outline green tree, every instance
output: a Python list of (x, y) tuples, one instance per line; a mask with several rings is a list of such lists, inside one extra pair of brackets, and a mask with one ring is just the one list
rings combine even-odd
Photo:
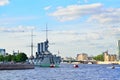
[(16, 57), (16, 61), (19, 62), (23, 62), (27, 60), (28, 58), (26, 54), (24, 53), (19, 53)]
[(16, 62), (16, 56), (14, 55), (12, 55), (12, 59), (11, 60)]
[(98, 61), (104, 61), (104, 55), (102, 54), (100, 54), (92, 58)]
[(10, 55), (5, 56), (4, 59), (6, 61), (11, 61), (12, 59), (12, 55), (8, 54)]
[(0, 55), (0, 61), (4, 61), (4, 56), (2, 55)]

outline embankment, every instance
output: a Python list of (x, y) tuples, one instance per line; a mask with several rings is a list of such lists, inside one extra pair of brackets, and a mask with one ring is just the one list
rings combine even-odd
[(34, 65), (32, 64), (0, 64), (0, 70), (15, 70), (28, 69), (34, 69)]

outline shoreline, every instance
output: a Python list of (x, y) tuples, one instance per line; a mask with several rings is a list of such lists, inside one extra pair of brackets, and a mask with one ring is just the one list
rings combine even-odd
[(96, 61), (96, 63), (84, 63), (74, 62), (70, 63), (64, 62), (62, 63), (73, 64), (116, 64), (120, 65), (120, 61)]
[(0, 70), (16, 70), (29, 69), (34, 69), (34, 64), (0, 64)]

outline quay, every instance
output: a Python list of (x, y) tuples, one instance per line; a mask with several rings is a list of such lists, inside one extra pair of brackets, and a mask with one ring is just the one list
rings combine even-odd
[(0, 70), (16, 70), (29, 69), (34, 69), (34, 64), (0, 64)]
[(120, 61), (97, 61), (97, 64), (120, 64)]
[(73, 60), (64, 60), (62, 61), (67, 63), (71, 63), (75, 64), (73, 63), (82, 64), (89, 64), (89, 63), (93, 64), (97, 64), (97, 61), (91, 60), (79, 60), (81, 61)]
[(120, 61), (99, 61), (91, 60), (87, 60), (81, 61), (83, 60), (79, 61), (77, 61), (73, 60), (75, 61), (69, 60), (64, 60), (63, 63), (67, 63), (76, 64), (119, 64), (120, 66)]

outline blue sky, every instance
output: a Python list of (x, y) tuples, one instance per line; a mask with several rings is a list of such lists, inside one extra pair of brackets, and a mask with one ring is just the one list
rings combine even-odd
[(44, 0), (0, 0), (0, 34), (1, 38), (0, 43), (0, 48), (5, 48), (8, 53), (12, 53), (13, 50), (17, 51), (18, 50), (24, 52), (28, 54), (29, 57), (30, 53), (30, 45), (31, 41), (30, 36), (32, 28), (34, 32), (34, 54), (37, 50), (36, 47), (38, 42), (43, 42), (45, 39), (45, 33), (44, 31), (46, 27), (46, 23), (48, 25), (48, 29), (50, 30), (48, 33), (48, 38), (50, 42), (50, 45), (49, 50), (55, 54), (59, 51), (61, 56), (64, 57), (68, 56), (69, 57), (76, 57), (76, 55), (82, 53), (86, 53), (90, 56), (99, 54), (107, 50), (108, 50), (110, 54), (117, 54), (118, 52), (117, 42), (120, 38), (120, 4), (119, 6), (120, 0), (68, 0), (62, 0), (64, 1), (58, 0), (50, 0), (52, 1)]

